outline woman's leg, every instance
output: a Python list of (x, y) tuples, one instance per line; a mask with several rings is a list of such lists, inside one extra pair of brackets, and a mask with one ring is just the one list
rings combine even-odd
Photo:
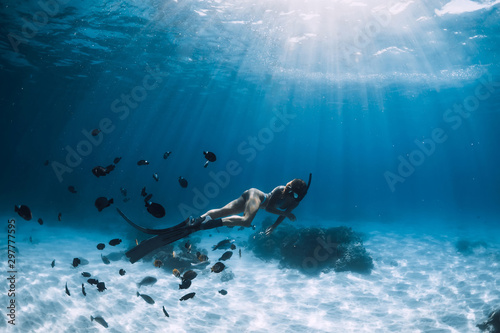
[(205, 218), (208, 214), (211, 218), (212, 219), (216, 219), (224, 217), (231, 215), (238, 214), (243, 212), (245, 208), (245, 192), (243, 195), (238, 198), (239, 199), (234, 200), (223, 207), (218, 209), (214, 209), (210, 210), (200, 217)]
[(257, 192), (253, 190), (249, 190), (247, 198), (244, 204), (243, 216), (235, 215), (229, 216), (222, 219), (223, 226), (238, 226), (249, 227), (251, 224), (259, 209), (261, 202), (260, 198)]

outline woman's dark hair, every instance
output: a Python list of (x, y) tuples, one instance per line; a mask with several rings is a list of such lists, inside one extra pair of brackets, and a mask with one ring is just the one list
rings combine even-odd
[(282, 197), (286, 195), (287, 191), (291, 191), (290, 190), (298, 195), (298, 199), (299, 201), (306, 195), (308, 187), (306, 183), (303, 180), (299, 179), (295, 179), (287, 183), (287, 184), (282, 194)]

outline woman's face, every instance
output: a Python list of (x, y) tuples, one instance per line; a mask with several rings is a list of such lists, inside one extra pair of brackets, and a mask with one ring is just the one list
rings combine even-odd
[(286, 186), (285, 193), (291, 197), (293, 197), (296, 201), (299, 198), (299, 194), (293, 191), (292, 185), (292, 181), (290, 181)]

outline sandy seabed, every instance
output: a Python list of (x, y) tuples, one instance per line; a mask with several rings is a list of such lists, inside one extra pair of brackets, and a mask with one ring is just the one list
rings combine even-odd
[[(364, 235), (364, 245), (374, 260), (374, 270), (368, 275), (347, 272), (339, 273), (331, 272), (309, 277), (292, 269), (281, 269), (277, 262), (262, 262), (243, 246), (241, 259), (236, 250), (232, 258), (226, 262), (227, 269), (221, 274), (210, 273), (209, 267), (199, 271), (189, 290), (178, 290), (179, 279), (173, 276), (170, 270), (155, 268), (151, 262), (130, 263), (124, 258), (104, 264), (100, 257), (101, 253), (115, 259), (120, 251), (126, 251), (127, 241), (115, 247), (108, 246), (102, 251), (98, 251), (95, 245), (123, 235), (109, 235), (92, 231), (84, 232), (60, 228), (39, 228), (30, 241), (25, 237), (17, 240), (18, 253), (16, 257), (16, 326), (8, 324), (8, 289), (7, 258), (1, 261), (1, 270), (4, 276), (0, 302), (3, 314), (0, 320), (0, 331), (6, 332), (177, 332), (347, 332), (479, 332), (475, 325), (485, 320), (490, 311), (500, 307), (500, 244), (490, 240), (475, 248), (468, 254), (460, 253), (455, 246), (461, 234), (418, 233), (371, 225), (360, 227)], [(210, 250), (213, 245), (225, 238), (225, 234), (214, 234), (213, 237), (203, 237), (198, 247), (208, 249), (211, 264), (215, 263), (225, 250)], [(80, 274), (85, 271), (106, 284), (107, 290), (101, 293)], [(137, 283), (147, 275), (159, 279), (154, 285), (137, 288)], [(244, 244), (250, 233), (234, 232), (235, 244)], [(90, 320), (90, 316), (102, 316), (108, 324), (108, 329)], [(137, 291), (151, 296), (156, 302), (151, 305), (135, 295)], [(85, 258), (89, 263), (74, 268), (71, 264), (74, 257)], [(180, 297), (190, 292), (197, 293), (193, 299), (179, 301)], [(482, 236), (465, 233), (472, 241)], [(122, 277), (118, 272), (122, 267), (127, 273)], [(171, 317), (166, 317), (162, 310), (163, 305)], [(227, 289), (227, 295), (219, 294), (220, 289)], [(1, 243), (3, 253), (7, 253), (5, 243)], [(87, 295), (81, 293), (83, 282)], [(71, 296), (65, 293), (66, 282)], [(55, 268), (50, 267), (55, 258)]]

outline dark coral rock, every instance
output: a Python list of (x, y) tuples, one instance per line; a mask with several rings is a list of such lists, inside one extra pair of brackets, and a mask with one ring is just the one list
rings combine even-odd
[(351, 229), (346, 227), (328, 228), (308, 228), (298, 229), (290, 225), (283, 224), (267, 237), (264, 233), (265, 229), (273, 221), (265, 220), (261, 229), (249, 237), (249, 246), (256, 256), (264, 260), (279, 259), (281, 267), (297, 269), (307, 274), (317, 274), (333, 270), (338, 272), (345, 271), (350, 271), (362, 273), (370, 273), (373, 266), (373, 261), (364, 248), (360, 236)]
[(355, 243), (351, 243), (343, 246), (339, 252), (343, 255), (335, 262), (334, 267), (335, 271), (339, 272), (342, 271), (349, 271), (361, 273), (370, 273), (373, 268), (373, 263), (372, 259), (368, 254), (362, 243), (359, 242)]
[(485, 322), (481, 323), (476, 326), (482, 331), (492, 333), (500, 333), (500, 308), (499, 310), (493, 311)]

